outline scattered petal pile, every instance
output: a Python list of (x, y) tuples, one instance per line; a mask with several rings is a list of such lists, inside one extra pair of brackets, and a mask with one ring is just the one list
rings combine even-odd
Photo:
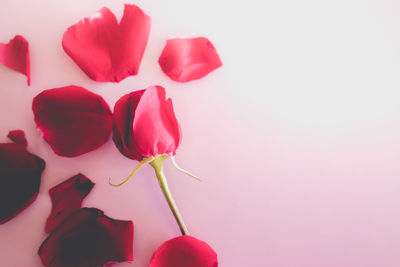
[[(217, 254), (208, 244), (190, 236), (169, 189), (163, 169), (163, 160), (174, 156), (182, 138), (180, 126), (175, 116), (171, 99), (167, 99), (164, 87), (154, 86), (124, 95), (114, 106), (114, 116), (102, 97), (81, 87), (72, 85), (63, 87), (45, 90), (35, 97), (32, 104), (35, 122), (43, 137), (57, 155), (68, 157), (75, 157), (96, 149), (106, 143), (113, 131), (113, 140), (120, 152), (128, 158), (141, 161), (129, 177), (124, 180), (119, 186), (126, 182), (143, 164), (148, 163), (154, 168), (158, 181), (183, 235), (166, 242), (157, 249), (150, 262), (150, 267), (218, 267)], [(50, 267), (97, 267), (115, 263), (133, 260), (133, 222), (113, 219), (106, 216), (103, 211), (95, 208), (81, 208), (83, 199), (89, 194), (95, 184), (84, 175), (78, 174), (49, 190), (52, 203), (52, 209), (45, 226), (45, 231), (50, 234), (42, 244), (38, 252), (43, 264)], [(108, 8), (104, 7), (91, 17), (84, 19), (68, 28), (63, 36), (62, 45), (65, 51), (78, 66), (92, 79), (99, 82), (118, 82), (137, 73), (149, 38), (151, 18), (135, 5), (125, 4), (123, 17), (120, 22)], [(27, 143), (23, 130), (10, 131), (8, 136), (14, 143), (0, 143), (0, 224), (10, 220), (36, 199), (45, 162), (26, 150)], [(219, 55), (211, 42), (206, 37), (169, 39), (158, 61), (163, 72), (174, 81), (185, 82), (202, 78), (222, 65)], [(22, 36), (18, 35), (7, 44), (0, 43), (0, 62), (10, 68), (26, 75), (30, 85), (30, 69), (29, 44)], [(177, 166), (173, 161), (178, 169), (189, 175), (193, 175)]]
[(159, 63), (164, 73), (173, 80), (179, 82), (186, 82), (202, 78), (212, 71), (223, 65), (216, 50), (211, 42), (207, 38), (201, 37), (197, 38), (189, 39), (179, 38), (166, 40), (168, 41), (159, 59)]
[(27, 76), (27, 84), (30, 85), (30, 65), (29, 46), (28, 41), (23, 37), (17, 34), (8, 44), (0, 43), (0, 62), (6, 66), (10, 68)]
[(144, 90), (136, 91), (124, 96), (115, 104), (114, 111), (113, 139), (117, 147), (123, 155), (129, 158), (137, 160), (152, 156), (161, 155), (174, 156), (181, 139), (181, 130), (174, 113), (171, 99), (166, 99), (165, 89), (160, 86), (151, 86)]
[(94, 183), (88, 179), (84, 174), (78, 174), (58, 185), (50, 189), (49, 192), (51, 198), (52, 204), (52, 210), (47, 220), (45, 229), (46, 233), (50, 233), (52, 231), (62, 222), (70, 215), (74, 212), (80, 209), (82, 201), (89, 193), (93, 189)]
[(133, 223), (129, 221), (116, 220), (108, 217), (100, 210), (93, 208), (84, 208), (77, 211), (70, 216), (51, 233), (41, 246), (38, 253), (44, 265), (54, 267), (99, 267), (104, 265), (109, 262), (120, 262), (133, 260), (132, 250), (133, 246), (132, 240), (133, 234)]
[(96, 149), (105, 143), (108, 139), (111, 133), (112, 127), (112, 114), (108, 105), (101, 96), (95, 94), (81, 87), (75, 86), (69, 86), (60, 88), (45, 90), (34, 98), (32, 106), (36, 124), (38, 128), (42, 133), (44, 138), (57, 155), (71, 157), (78, 156)]
[(37, 156), (30, 153), (26, 150), (27, 142), (25, 138), (24, 132), (19, 130), (9, 132), (9, 138), (16, 143), (1, 143), (0, 146), (0, 224), (4, 223), (11, 219), (28, 206), (36, 199), (39, 190), (41, 179), (41, 175), (45, 167), (45, 162)]
[(135, 5), (125, 4), (124, 14), (119, 24), (115, 16), (109, 9), (105, 7), (100, 10), (92, 17), (84, 19), (69, 28), (64, 34), (62, 44), (65, 51), (86, 74), (92, 79), (99, 82), (118, 82), (129, 76), (137, 74), (147, 43), (149, 36), (151, 19), (140, 8)]
[(155, 252), (152, 257), (150, 263), (150, 267), (218, 267), (218, 262), (217, 255), (213, 249), (206, 243), (188, 235), (183, 235), (185, 236), (180, 236), (167, 241), (160, 246)]

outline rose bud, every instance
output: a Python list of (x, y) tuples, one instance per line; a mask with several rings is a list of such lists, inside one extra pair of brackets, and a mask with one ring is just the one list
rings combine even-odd
[(128, 94), (119, 99), (115, 105), (114, 110), (113, 138), (114, 142), (121, 153), (129, 158), (140, 161), (140, 162), (129, 176), (122, 182), (116, 185), (109, 184), (115, 186), (121, 186), (129, 180), (142, 165), (148, 163), (154, 168), (162, 190), (178, 223), (183, 234), (189, 234), (186, 227), (169, 190), (163, 169), (163, 161), (168, 158), (171, 158), (174, 165), (180, 170), (193, 177), (190, 173), (178, 167), (172, 157), (174, 156), (181, 140), (181, 130), (174, 113), (171, 99), (166, 99), (165, 89), (160, 86), (151, 86), (144, 90), (136, 91)]

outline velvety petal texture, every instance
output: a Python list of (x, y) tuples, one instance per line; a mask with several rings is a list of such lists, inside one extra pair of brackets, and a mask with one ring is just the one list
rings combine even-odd
[(181, 38), (169, 39), (159, 59), (159, 63), (164, 73), (173, 80), (179, 82), (186, 82), (202, 78), (212, 71), (223, 65), (216, 50), (212, 43), (206, 37), (199, 37), (197, 38)]
[(160, 246), (155, 252), (152, 257), (150, 263), (150, 267), (218, 267), (218, 261), (216, 252), (206, 243), (188, 235), (184, 235), (167, 241)]
[(42, 173), (45, 167), (45, 162), (39, 157), (28, 152), (26, 148), (27, 143), (25, 137), (24, 132), (20, 130), (10, 131), (9, 138), (16, 142), (14, 143), (1, 143), (0, 146), (0, 224), (4, 223), (11, 219), (28, 206), (36, 199), (40, 186)]
[(111, 133), (112, 127), (112, 114), (108, 105), (102, 97), (78, 86), (68, 86), (59, 88), (46, 90), (41, 93), (34, 98), (32, 107), (36, 124), (38, 128), (42, 133), (44, 138), (57, 155), (71, 157), (78, 156), (93, 150), (104, 144), (108, 139)]
[(123, 16), (119, 24), (114, 14), (109, 9), (105, 7), (100, 10), (93, 16), (82, 20), (69, 28), (64, 34), (62, 44), (65, 51), (75, 62), (91, 79), (101, 82), (118, 82), (129, 76), (137, 74), (148, 40), (150, 30), (151, 18), (135, 5), (126, 4)]
[(27, 84), (30, 85), (30, 63), (29, 48), (29, 44), (27, 40), (23, 37), (18, 35), (11, 40), (7, 44), (3, 43), (0, 43), (0, 62), (6, 66), (10, 68), (27, 76)]
[(87, 196), (94, 186), (94, 183), (88, 179), (84, 174), (78, 174), (50, 189), (49, 192), (52, 203), (52, 209), (50, 214), (47, 220), (45, 229), (46, 233), (50, 233), (52, 231), (69, 216), (74, 212), (80, 209), (83, 199)]
[(151, 86), (144, 90), (136, 91), (124, 96), (115, 104), (114, 113), (113, 139), (120, 152), (126, 156), (133, 159), (140, 160), (149, 156), (163, 155), (174, 156), (181, 140), (181, 130), (174, 113), (171, 99), (166, 99), (165, 89), (160, 86)]
[(52, 232), (46, 240), (42, 244), (38, 253), (44, 266), (59, 267), (100, 267), (109, 262), (116, 262), (133, 261), (133, 256), (132, 252), (133, 246), (133, 225), (132, 221), (115, 220), (104, 215), (103, 211), (93, 208), (84, 208), (77, 211), (70, 216)]

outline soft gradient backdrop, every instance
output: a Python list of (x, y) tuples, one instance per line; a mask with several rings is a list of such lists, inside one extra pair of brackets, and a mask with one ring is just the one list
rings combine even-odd
[[(51, 207), (48, 189), (79, 172), (85, 174), (97, 184), (82, 205), (101, 208), (110, 217), (135, 220), (134, 264), (123, 263), (115, 266), (146, 267), (155, 249), (163, 242), (178, 235), (179, 231), (150, 167), (143, 167), (127, 185), (118, 189), (108, 186), (108, 176), (117, 181), (128, 175), (137, 163), (122, 156), (117, 150), (111, 140), (98, 150), (76, 158), (63, 158), (55, 155), (36, 129), (31, 108), (32, 98), (44, 89), (76, 84), (102, 95), (111, 106), (124, 94), (156, 84), (164, 85), (173, 101), (177, 116), (183, 128), (183, 140), (176, 157), (181, 166), (200, 176), (204, 182), (198, 182), (182, 174), (166, 162), (166, 172), (171, 188), (191, 233), (198, 238), (206, 241), (219, 253), (220, 267), (400, 267), (400, 3), (394, 0), (348, 0), (326, 1), (317, 0), (245, 1), (209, 0), (195, 1), (171, 0), (125, 1), (137, 4), (152, 17), (151, 36), (138, 75), (124, 80), (120, 84), (97, 83), (89, 79), (64, 52), (61, 46), (61, 38), (66, 28), (106, 5), (120, 17), (123, 10), (123, 1), (88, 0), (53, 1), (0, 0), (0, 42), (6, 42), (17, 34), (25, 36), (30, 42), (32, 69), (32, 85), (28, 88), (24, 76), (0, 65), (0, 142), (8, 142), (6, 135), (10, 129), (24, 129), (27, 135), (30, 151), (44, 158), (47, 164), (39, 196), (34, 203), (16, 218), (0, 227), (0, 265), (10, 267), (41, 267), (37, 251), (45, 237), (44, 224)], [(183, 84), (173, 82), (161, 72), (157, 60), (168, 37), (193, 37), (202, 35), (211, 38), (225, 65), (201, 80)]]

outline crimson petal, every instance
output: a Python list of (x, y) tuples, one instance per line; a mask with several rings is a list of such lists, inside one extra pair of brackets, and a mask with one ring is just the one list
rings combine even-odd
[(84, 174), (78, 174), (50, 189), (49, 192), (52, 202), (52, 210), (47, 220), (45, 229), (46, 233), (50, 233), (61, 223), (70, 215), (74, 212), (80, 209), (82, 201), (89, 193), (93, 189), (94, 183), (88, 179)]
[(0, 42), (0, 62), (6, 66), (10, 68), (27, 76), (27, 84), (30, 85), (30, 65), (29, 48), (29, 44), (27, 40), (23, 37), (18, 35), (11, 40), (6, 44)]
[(113, 130), (113, 140), (115, 144), (121, 153), (127, 157), (133, 159), (141, 161), (144, 157), (138, 153), (136, 145), (135, 140), (132, 134), (132, 129), (133, 121), (135, 114), (136, 108), (145, 90), (140, 90), (125, 95), (118, 100), (114, 107), (114, 112), (113, 119), (114, 117)]
[(115, 262), (132, 261), (133, 257), (132, 253), (133, 247), (133, 222), (129, 221), (115, 220), (104, 215), (103, 211), (93, 208), (84, 208), (75, 212), (56, 228), (42, 244), (38, 252), (44, 266), (59, 267), (93, 267), (102, 266), (109, 262)]
[(118, 82), (129, 76), (137, 74), (148, 40), (150, 29), (150, 17), (143, 12), (140, 8), (135, 5), (125, 4), (124, 14), (119, 25), (115, 16), (109, 9), (105, 7), (100, 10), (93, 16), (82, 20), (69, 28), (64, 34), (62, 43), (65, 51), (75, 62), (91, 79), (101, 82)]
[(41, 93), (34, 98), (32, 108), (34, 113), (36, 125), (42, 133), (44, 138), (52, 148), (56, 154), (61, 156), (72, 157), (80, 155), (96, 149), (105, 143), (108, 139), (111, 133), (112, 127), (112, 114), (108, 105), (101, 96), (95, 94), (81, 87), (73, 86), (68, 86), (59, 88), (46, 90)]
[(152, 257), (150, 263), (150, 267), (218, 267), (218, 262), (217, 255), (215, 252), (208, 244), (191, 236), (185, 235), (167, 241), (160, 246), (155, 252)]
[(30, 153), (26, 150), (26, 140), (24, 136), (24, 132), (20, 130), (11, 131), (9, 135), (10, 139), (18, 141), (15, 143), (4, 143), (0, 144), (0, 224), (4, 223), (16, 216), (20, 212), (31, 204), (36, 198), (39, 190), (41, 179), (41, 175), (45, 167), (45, 162), (37, 156)]
[(186, 82), (204, 77), (209, 73), (223, 65), (216, 50), (211, 42), (206, 37), (199, 37), (197, 38), (187, 39), (181, 38), (169, 39), (159, 59), (159, 63), (164, 73), (173, 80), (179, 82)]
[(13, 130), (9, 132), (8, 137), (10, 139), (14, 142), (18, 144), (23, 145), (25, 147), (27, 147), (27, 142), (24, 131), (20, 130)]

